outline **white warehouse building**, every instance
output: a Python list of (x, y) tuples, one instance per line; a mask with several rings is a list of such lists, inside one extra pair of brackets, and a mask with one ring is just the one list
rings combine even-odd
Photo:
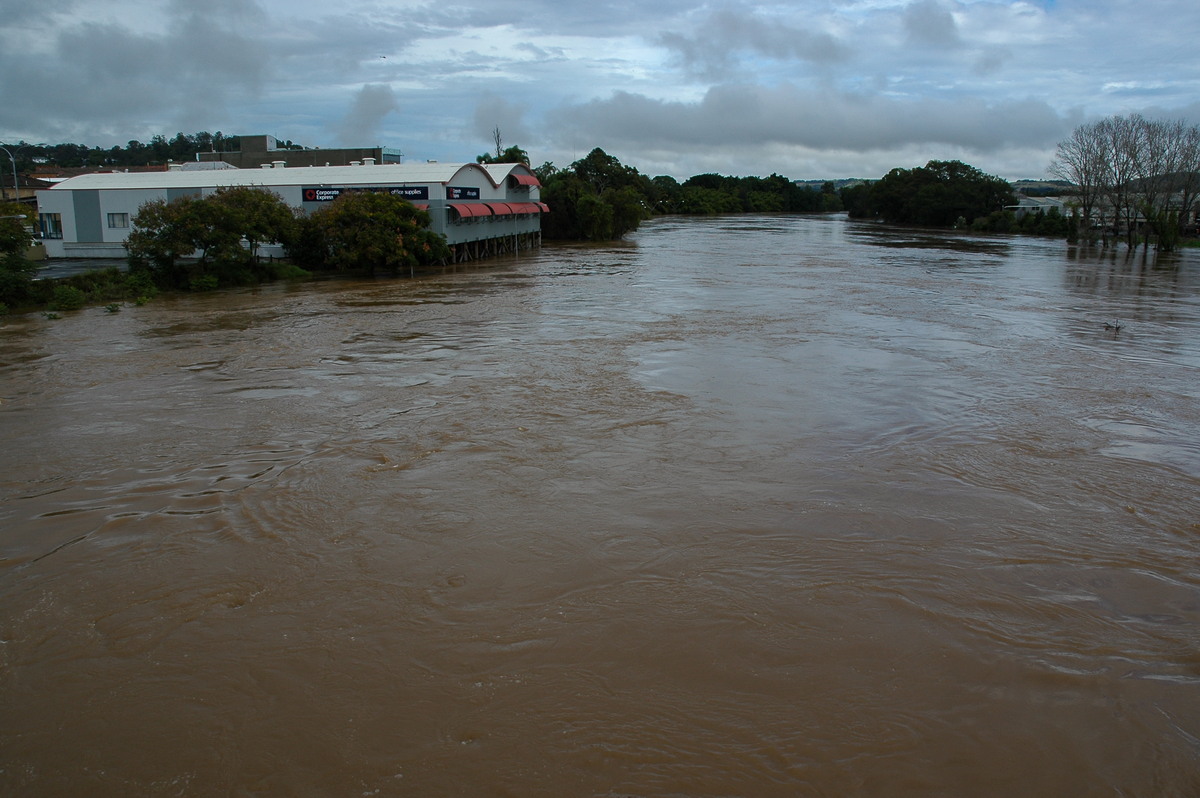
[(187, 169), (175, 166), (164, 172), (136, 173), (114, 172), (82, 175), (37, 192), (40, 232), (49, 258), (125, 258), (124, 244), (139, 208), (148, 201), (207, 196), (222, 187), (249, 186), (273, 191), (292, 207), (310, 213), (348, 191), (378, 191), (397, 195), (428, 211), (432, 218), (431, 230), (445, 236), (457, 261), (493, 252), (540, 244), (541, 214), (550, 211), (540, 200), (540, 183), (525, 164), (375, 164), (371, 158), (350, 166), (287, 167), (281, 160), (260, 169)]

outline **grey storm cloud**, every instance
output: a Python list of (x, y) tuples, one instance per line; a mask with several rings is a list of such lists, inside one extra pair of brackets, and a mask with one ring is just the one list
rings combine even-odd
[(510, 25), (530, 34), (596, 37), (631, 34), (643, 34), (648, 30), (657, 31), (665, 19), (669, 19), (695, 11), (698, 4), (695, 0), (661, 0), (651, 3), (640, 0), (515, 0), (486, 0), (482, 2), (467, 0), (445, 3), (432, 3), (410, 10), (432, 23), (447, 29), (482, 28)]
[[(822, 174), (884, 167), (901, 158), (952, 153), (979, 166), (1038, 173), (1076, 120), (1157, 107), (1194, 114), (1200, 76), (1193, 31), (1200, 28), (1200, 6), (1191, 0), (1134, 4), (1121, 0), (555, 0), (141, 0), (0, 0), (0, 141), (69, 141), (106, 146), (136, 138), (204, 130), (271, 134), (313, 146), (378, 143), (401, 147), (413, 158), (464, 160), (490, 148), (493, 128), (539, 161), (567, 162), (596, 145), (635, 165), (652, 161), (678, 175), (692, 174), (692, 166)], [(1130, 46), (1129, 31), (1153, 31), (1153, 46)]]
[(908, 38), (912, 44), (929, 47), (956, 47), (962, 44), (957, 25), (952, 14), (936, 0), (920, 0), (906, 7), (903, 16), (903, 25)]
[(7, 24), (13, 24), (33, 20), (45, 19), (47, 15), (55, 13), (64, 13), (73, 10), (80, 5), (82, 0), (39, 0), (35, 2), (29, 2), (25, 0), (0, 0), (0, 18)]
[[(235, 95), (253, 95), (263, 84), (267, 57), (243, 31), (264, 15), (252, 0), (218, 0), (215, 15), (191, 3), (179, 1), (169, 4), (166, 30), (158, 33), (139, 32), (115, 23), (79, 23), (62, 25), (50, 30), (46, 45), (51, 55), (34, 60), (17, 58), (10, 52), (0, 58), (0, 68), (7, 74), (2, 99), (6, 114), (36, 114), (46, 129), (64, 137), (73, 135), (84, 119), (90, 129), (121, 129), (131, 136), (153, 123), (185, 126), (205, 123)], [(58, 10), (69, 11), (73, 4), (59, 2)]]
[(493, 95), (482, 98), (477, 104), (474, 115), (474, 133), (483, 140), (492, 140), (494, 147), (494, 131), (499, 128), (503, 140), (502, 146), (518, 145), (522, 142), (528, 142), (532, 133), (523, 121), (526, 110), (524, 106), (510, 101), (500, 96)]
[(849, 58), (851, 49), (829, 33), (802, 29), (752, 13), (736, 13), (727, 9), (709, 15), (691, 36), (671, 31), (660, 35), (659, 42), (678, 56), (688, 68), (710, 73), (726, 68), (738, 53), (742, 52), (778, 60), (798, 60), (821, 64), (841, 62)]
[(346, 146), (362, 146), (366, 143), (377, 141), (384, 118), (390, 114), (399, 111), (399, 105), (391, 86), (376, 84), (363, 86), (357, 93), (347, 114), (336, 127), (336, 139)]
[(808, 147), (869, 151), (914, 145), (943, 144), (978, 152), (991, 152), (1010, 146), (1046, 145), (1064, 135), (1066, 122), (1044, 102), (1029, 100), (988, 103), (974, 98), (900, 100), (882, 96), (862, 96), (805, 90), (788, 85), (773, 88), (751, 85), (724, 85), (710, 89), (701, 101), (694, 103), (660, 101), (622, 91), (607, 99), (583, 104), (564, 111), (572, 129), (589, 131), (597, 140), (618, 141), (627, 146), (736, 147), (770, 143)]

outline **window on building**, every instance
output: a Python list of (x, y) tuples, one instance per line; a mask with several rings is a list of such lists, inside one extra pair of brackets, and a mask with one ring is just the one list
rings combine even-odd
[(61, 214), (55, 213), (41, 213), (39, 216), (39, 225), (42, 237), (48, 239), (63, 239), (61, 218)]
[(108, 213), (107, 216), (109, 228), (129, 228), (129, 213)]

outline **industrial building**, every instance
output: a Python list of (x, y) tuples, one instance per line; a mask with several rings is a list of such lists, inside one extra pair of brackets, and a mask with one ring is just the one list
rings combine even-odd
[(37, 193), (40, 231), (49, 258), (125, 258), (124, 244), (139, 208), (148, 201), (207, 196), (222, 187), (239, 186), (256, 187), (274, 192), (295, 209), (310, 213), (348, 191), (379, 191), (405, 198), (432, 215), (431, 230), (445, 236), (456, 262), (540, 244), (541, 214), (550, 211), (540, 200), (540, 182), (525, 164), (377, 163), (370, 157), (352, 165), (292, 167), (280, 160), (255, 169), (186, 169), (178, 165), (164, 172), (136, 173), (114, 172), (89, 174), (70, 178)]
[(402, 162), (402, 153), (398, 149), (383, 147), (355, 148), (280, 148), (276, 139), (269, 135), (238, 136), (239, 151), (218, 151), (197, 153), (196, 161), (226, 163), (236, 168), (260, 168), (264, 165), (282, 161), (288, 167), (317, 166), (345, 166), (371, 159), (380, 164)]

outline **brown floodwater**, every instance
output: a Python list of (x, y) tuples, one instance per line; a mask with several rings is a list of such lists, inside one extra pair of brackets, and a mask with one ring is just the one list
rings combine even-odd
[(9, 317), (0, 333), (0, 795), (62, 796), (1197, 796), (1200, 788), (1200, 256), (1075, 249), (1059, 241), (914, 232), (821, 216), (652, 220), (626, 242), (607, 246), (555, 246), (469, 270), (412, 280), (327, 281), (158, 299), (144, 307)]

